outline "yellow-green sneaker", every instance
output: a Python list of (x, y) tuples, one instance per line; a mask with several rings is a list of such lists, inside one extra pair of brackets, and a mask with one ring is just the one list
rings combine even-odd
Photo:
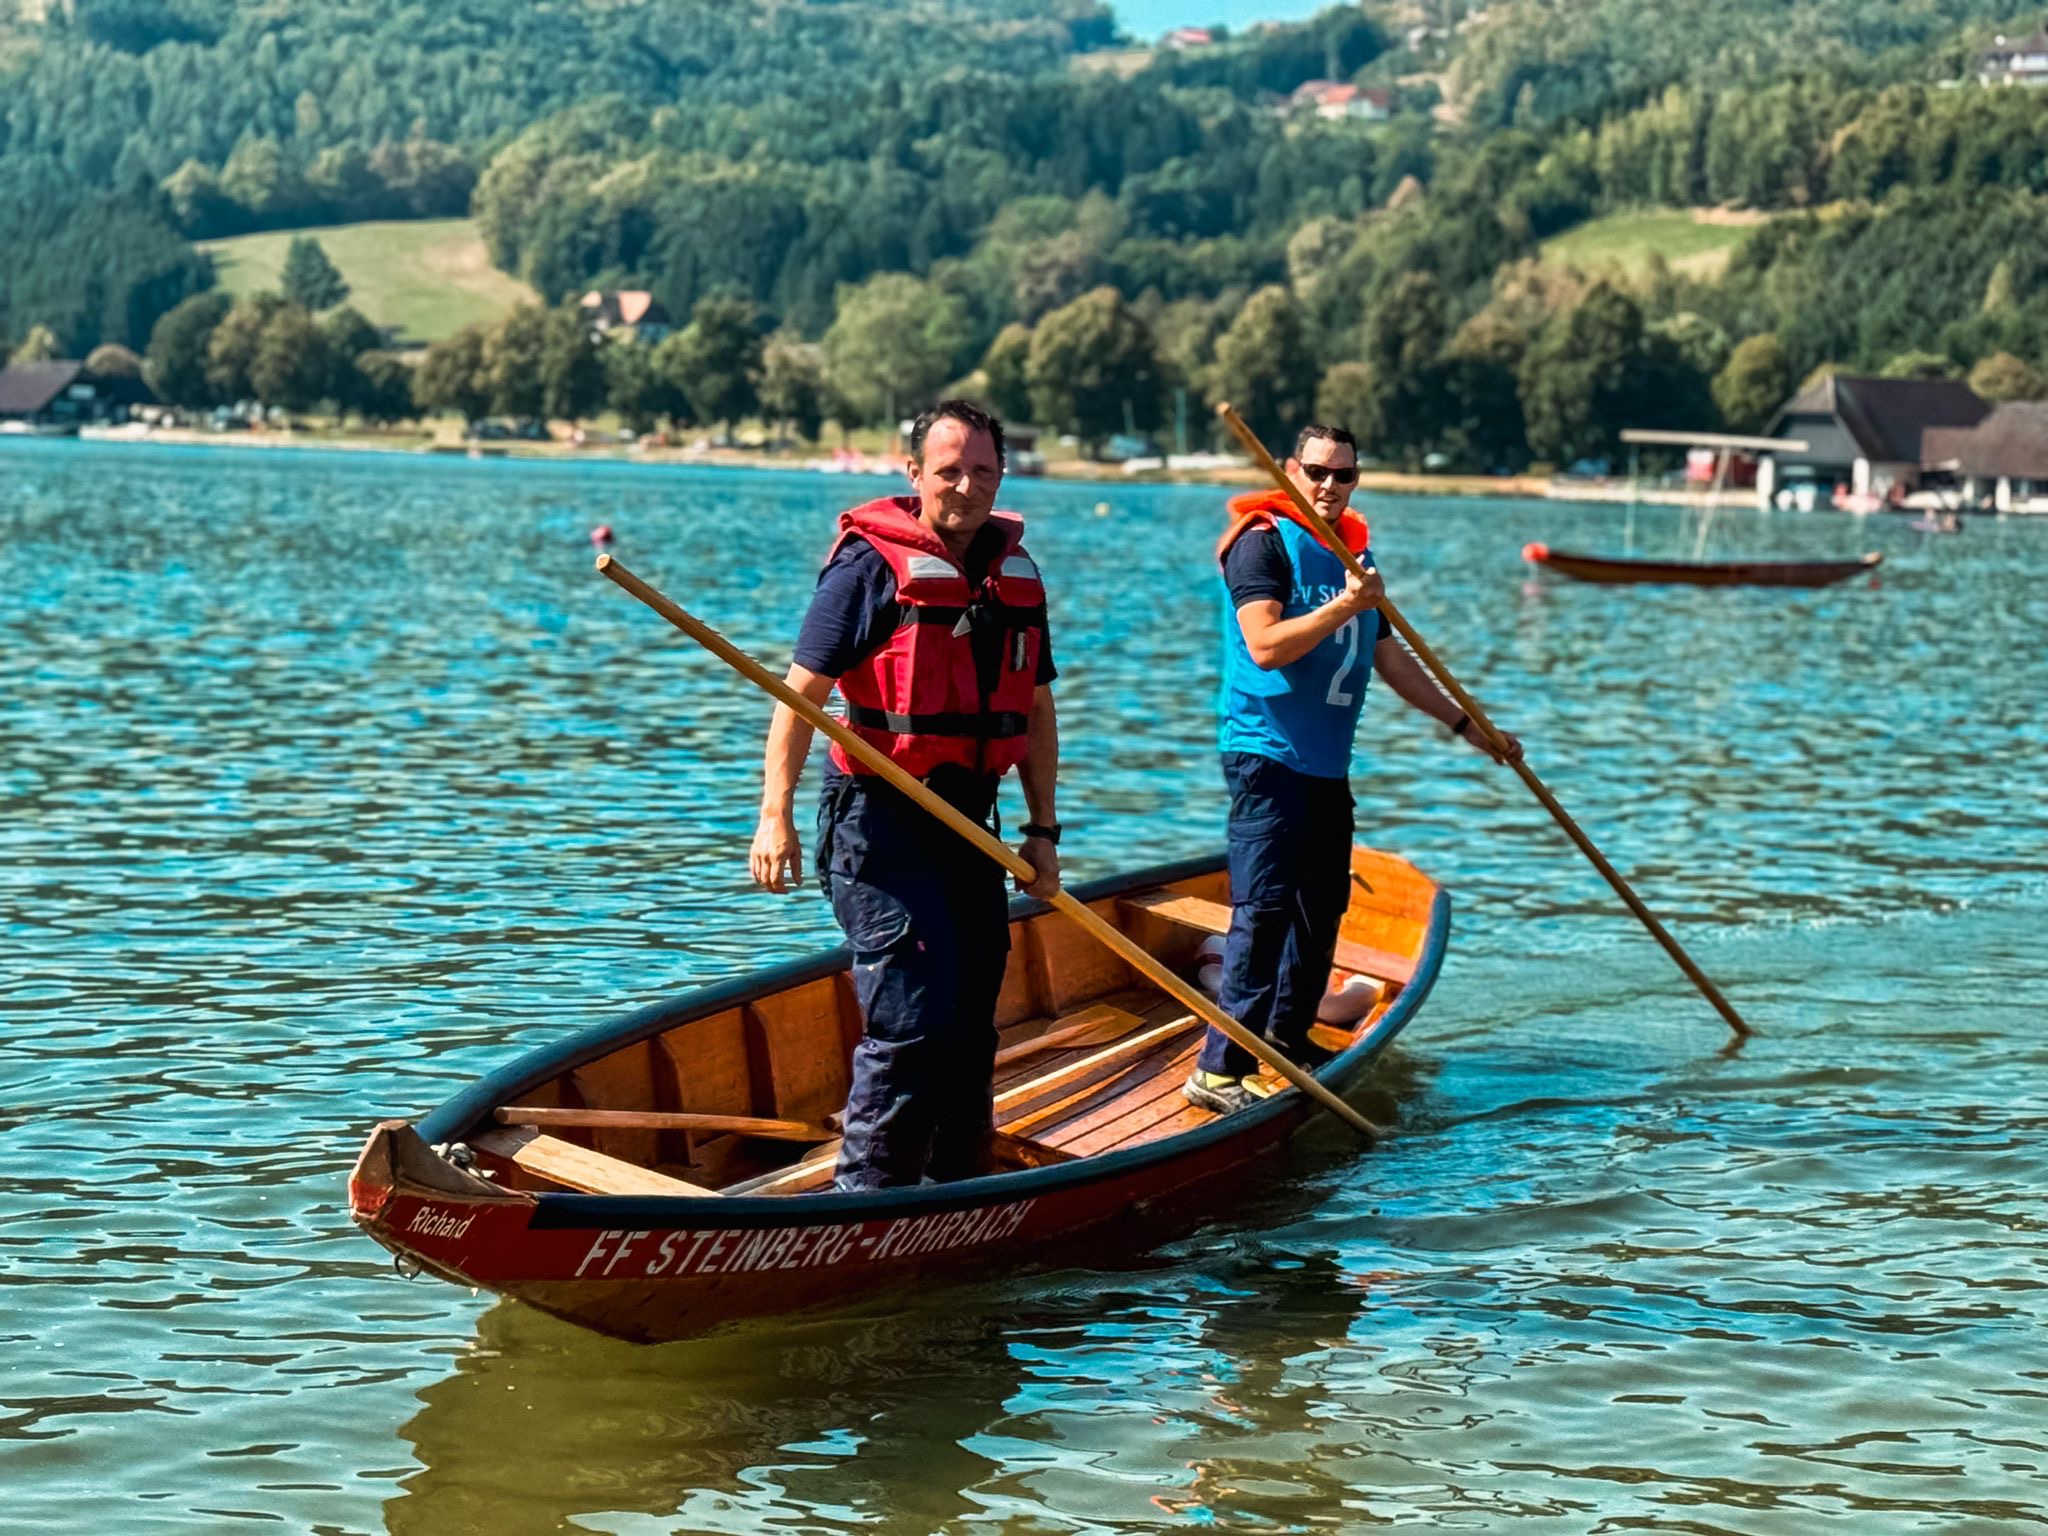
[(1190, 1076), (1183, 1088), (1183, 1095), (1190, 1104), (1217, 1114), (1228, 1114), (1247, 1107), (1256, 1102), (1256, 1097), (1239, 1078), (1226, 1074), (1209, 1073), (1197, 1068)]

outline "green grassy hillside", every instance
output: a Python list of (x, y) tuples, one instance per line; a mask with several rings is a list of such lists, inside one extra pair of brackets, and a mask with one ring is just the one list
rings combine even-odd
[(1541, 250), (1544, 261), (1589, 271), (1616, 269), (1633, 276), (1647, 269), (1653, 257), (1660, 255), (1675, 272), (1708, 279), (1719, 275), (1736, 247), (1760, 218), (1711, 210), (1642, 209), (1625, 211), (1591, 220), (1544, 243)]
[(350, 302), (376, 324), (397, 327), (403, 342), (432, 342), (476, 321), (487, 321), (520, 303), (537, 300), (528, 286), (492, 267), (473, 222), (465, 219), (383, 222), (265, 233), (206, 243), (216, 262), (221, 287), (235, 295), (276, 289), (290, 241), (302, 234), (315, 237), (351, 286)]

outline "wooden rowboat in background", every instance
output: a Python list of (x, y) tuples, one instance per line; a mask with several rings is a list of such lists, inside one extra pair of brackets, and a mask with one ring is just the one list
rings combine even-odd
[[(837, 1120), (861, 1026), (843, 949), (658, 1004), (518, 1058), (413, 1125), (397, 1119), (377, 1125), (350, 1178), (351, 1216), (408, 1269), (495, 1291), (602, 1333), (645, 1342), (685, 1337), (727, 1323), (1045, 1263), (1073, 1239), (1142, 1212), (1213, 1209), (1194, 1189), (1273, 1150), (1313, 1113), (1304, 1093), (1272, 1077), (1273, 1095), (1228, 1117), (1189, 1107), (1180, 1094), (1204, 1031), (1200, 1021), (1065, 916), (1030, 899), (1012, 905), (1012, 947), (998, 1008), (995, 1167), (961, 1182), (857, 1194), (831, 1190)], [(1334, 976), (1369, 978), (1377, 993), (1363, 1019), (1340, 1033), (1319, 1025), (1319, 1043), (1337, 1053), (1314, 1075), (1341, 1093), (1412, 1018), (1437, 975), (1448, 933), (1449, 897), (1404, 859), (1356, 848)], [(1227, 876), (1219, 856), (1098, 882), (1073, 893), (1180, 974), (1193, 974), (1201, 941), (1228, 926)]]
[(1705, 586), (1740, 585), (1815, 588), (1830, 585), (1876, 570), (1884, 557), (1874, 551), (1853, 559), (1817, 561), (1664, 561), (1596, 556), (1554, 550), (1539, 542), (1524, 546), (1524, 559), (1567, 578), (1593, 583), (1682, 584)]

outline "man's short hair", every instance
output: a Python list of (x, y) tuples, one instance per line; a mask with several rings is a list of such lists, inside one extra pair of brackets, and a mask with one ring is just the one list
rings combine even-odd
[(909, 441), (911, 457), (922, 465), (924, 446), (930, 429), (940, 420), (951, 419), (987, 434), (992, 441), (1000, 467), (1007, 468), (1004, 431), (1000, 421), (992, 414), (964, 399), (944, 399), (919, 414), (914, 420)]
[(1358, 457), (1358, 443), (1352, 432), (1342, 426), (1312, 423), (1302, 428), (1297, 438), (1292, 456), (1298, 461), (1303, 451), (1310, 442), (1318, 439), (1331, 441), (1346, 446), (1352, 451), (1355, 461)]

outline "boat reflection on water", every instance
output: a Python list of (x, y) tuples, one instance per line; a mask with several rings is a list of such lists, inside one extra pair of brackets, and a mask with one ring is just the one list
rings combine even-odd
[(652, 1349), (594, 1336), (516, 1303), (499, 1302), (480, 1318), (477, 1341), (450, 1376), (421, 1392), (422, 1409), (402, 1430), (422, 1465), (384, 1511), (391, 1536), (443, 1536), (452, 1531), (551, 1532), (600, 1511), (695, 1516), (691, 1529), (745, 1528), (744, 1507), (802, 1500), (819, 1516), (901, 1509), (908, 1498), (928, 1502), (920, 1526), (935, 1530), (975, 1508), (951, 1490), (973, 1487), (988, 1475), (988, 1460), (961, 1444), (1002, 1420), (1019, 1378), (1005, 1348), (1012, 1321), (998, 1309), (968, 1305), (903, 1315), (822, 1316), (788, 1327), (750, 1325), (712, 1338)]
[[(1285, 1158), (1216, 1192), (1232, 1215), (1195, 1236), (1149, 1250), (1140, 1232), (1088, 1271), (1063, 1270), (891, 1299), (792, 1320), (741, 1324), (704, 1338), (651, 1347), (605, 1339), (510, 1301), (491, 1306), (452, 1373), (420, 1392), (421, 1410), (400, 1430), (420, 1465), (384, 1509), (391, 1536), (555, 1531), (602, 1512), (682, 1520), (685, 1530), (747, 1530), (800, 1514), (830, 1527), (882, 1520), (891, 1529), (942, 1530), (1014, 1498), (1020, 1513), (1038, 1502), (1029, 1481), (1049, 1468), (1101, 1460), (1127, 1432), (1180, 1439), (1211, 1416), (1235, 1417), (1240, 1402), (1287, 1401), (1281, 1380), (1304, 1349), (1341, 1345), (1392, 1277), (1348, 1275), (1328, 1254), (1274, 1256), (1262, 1236), (1310, 1219), (1337, 1182), (1370, 1181), (1374, 1164), (1348, 1132), (1327, 1121), (1302, 1135)], [(1073, 1446), (1059, 1421), (1069, 1395), (1109, 1394), (1163, 1370), (1184, 1380), (1180, 1413), (1104, 1427), (1102, 1445)], [(1429, 1067), (1396, 1047), (1355, 1101), (1388, 1125), (1425, 1089)], [(1179, 1502), (1203, 1484), (1198, 1443), (1171, 1449)], [(1157, 1515), (1156, 1480), (1127, 1494)]]

